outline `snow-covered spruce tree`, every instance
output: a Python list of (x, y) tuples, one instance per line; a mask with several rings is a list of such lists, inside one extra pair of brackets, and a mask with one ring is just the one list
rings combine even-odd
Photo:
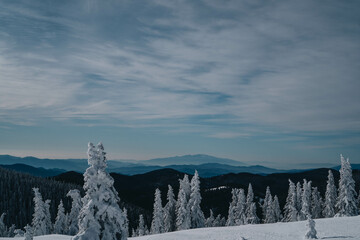
[(352, 169), (348, 158), (346, 161), (342, 155), (341, 156), (341, 163), (340, 176), (337, 202), (336, 204), (337, 212), (335, 216), (337, 217), (348, 216), (354, 216), (358, 214), (358, 211), (356, 201), (355, 182), (352, 176)]
[(251, 183), (249, 183), (247, 195), (246, 202), (246, 223), (249, 224), (257, 224), (259, 223), (259, 219), (256, 213), (256, 205), (253, 201), (254, 199), (254, 195)]
[(46, 218), (45, 205), (42, 199), (42, 196), (38, 188), (33, 188), (34, 196), (34, 200), (33, 198), (34, 204), (34, 212), (33, 216), (32, 223), (33, 232), (34, 236), (44, 235), (48, 234), (47, 229), (46, 222)]
[(53, 226), (51, 218), (50, 210), (50, 206), (51, 200), (47, 199), (44, 204), (45, 210), (45, 220), (46, 230), (46, 234), (51, 234), (53, 231)]
[(264, 221), (264, 223), (275, 223), (276, 221), (275, 216), (275, 212), (273, 202), (273, 201), (271, 194), (268, 200), (266, 211), (266, 215)]
[(271, 203), (270, 201), (272, 197), (271, 194), (270, 187), (268, 186), (267, 185), (265, 197), (263, 201), (263, 204), (261, 205), (263, 217), (263, 222), (265, 222), (266, 216), (266, 211)]
[(312, 191), (311, 202), (311, 210), (312, 218), (314, 219), (321, 218), (322, 216), (322, 206), (323, 204), (321, 196), (317, 188), (318, 187), (313, 187)]
[(297, 182), (296, 187), (296, 208), (299, 213), (301, 212), (302, 206), (302, 187), (300, 182)]
[(329, 218), (335, 216), (335, 208), (337, 196), (337, 192), (332, 171), (330, 170), (329, 169), (328, 176), (327, 185), (326, 189), (324, 207), (323, 211), (323, 215), (325, 218)]
[(226, 226), (235, 226), (236, 224), (235, 220), (236, 214), (236, 206), (238, 199), (238, 189), (232, 189), (232, 201), (229, 206), (228, 214), (228, 218), (226, 224)]
[(123, 210), (124, 222), (123, 220), (122, 231), (123, 229), (122, 234), (123, 234), (122, 239), (127, 239), (129, 234), (129, 222), (128, 217), (127, 210), (125, 207), (121, 210)]
[(200, 205), (201, 201), (200, 186), (200, 182), (198, 172), (195, 170), (194, 176), (193, 176), (190, 184), (191, 188), (191, 192), (188, 207), (190, 211), (191, 224), (191, 228), (200, 228), (205, 227), (205, 219), (203, 211), (201, 209)]
[(296, 190), (295, 185), (289, 178), (289, 187), (288, 194), (284, 208), (284, 216), (283, 221), (286, 222), (293, 222), (298, 220), (298, 212), (296, 208), (296, 200), (297, 196), (296, 195)]
[(66, 218), (65, 211), (62, 200), (61, 200), (59, 205), (58, 206), (58, 211), (56, 219), (54, 226), (54, 233), (57, 234), (64, 234), (67, 228)]
[(281, 221), (281, 220), (283, 217), (281, 213), (281, 211), (278, 198), (277, 195), (275, 195), (273, 201), (274, 217), (275, 215), (275, 222), (277, 222)]
[(24, 227), (25, 232), (24, 237), (25, 237), (24, 240), (33, 240), (33, 234), (34, 236), (33, 229), (31, 226), (27, 225)]
[(0, 237), (8, 237), (4, 235), (6, 234), (7, 236), (7, 228), (4, 222), (5, 213), (2, 213), (0, 217)]
[(153, 215), (150, 232), (152, 234), (156, 234), (163, 233), (164, 231), (163, 212), (162, 202), (161, 197), (161, 193), (159, 189), (156, 189), (155, 192), (155, 196), (153, 208)]
[(245, 214), (246, 206), (246, 199), (245, 194), (243, 189), (239, 189), (238, 194), (237, 201), (238, 199), (236, 206), (236, 210), (235, 221), (236, 225), (244, 225), (246, 222), (246, 212)]
[(118, 204), (119, 199), (118, 194), (113, 185), (114, 181), (110, 175), (106, 171), (107, 164), (103, 146), (100, 142), (96, 148), (92, 143), (88, 143), (88, 163), (90, 166), (84, 174), (84, 189), (86, 193), (83, 199), (83, 206), (80, 212), (79, 219), (79, 232), (72, 240), (99, 240), (114, 239), (121, 240), (126, 239), (127, 235), (123, 227), (126, 220), (124, 215)]
[(176, 217), (176, 201), (174, 196), (173, 189), (169, 184), (168, 186), (167, 199), (167, 203), (164, 208), (164, 232), (170, 232), (175, 231), (176, 227), (175, 225)]
[(215, 220), (214, 215), (212, 209), (210, 209), (210, 216), (206, 219), (205, 223), (205, 227), (213, 227), (214, 221)]
[(302, 206), (299, 220), (306, 220), (308, 215), (311, 215), (311, 181), (308, 182), (305, 178), (303, 183), (302, 200)]
[(315, 228), (315, 222), (310, 216), (309, 214), (307, 217), (307, 223), (306, 225), (308, 229), (307, 233), (305, 235), (305, 239), (317, 239), (317, 232)]
[(190, 211), (188, 207), (188, 202), (186, 196), (187, 196), (186, 191), (181, 183), (182, 182), (180, 179), (180, 187), (178, 195), (176, 211), (176, 229), (179, 230), (183, 230), (190, 229), (191, 225), (191, 222)]
[(190, 198), (191, 192), (191, 187), (188, 175), (186, 174), (185, 174), (183, 179), (178, 181), (181, 183), (179, 188), (183, 189), (186, 197), (186, 201), (188, 202)]
[(254, 202), (252, 202), (249, 209), (248, 210), (246, 217), (247, 218), (246, 220), (247, 224), (257, 224), (259, 223), (259, 219), (256, 213), (256, 203)]
[(147, 229), (147, 227), (146, 227), (143, 215), (139, 215), (139, 223), (138, 227), (136, 231), (136, 235), (138, 236), (142, 236), (146, 235)]
[(71, 197), (72, 199), (72, 205), (71, 210), (68, 216), (68, 223), (67, 223), (69, 227), (68, 230), (68, 234), (71, 235), (75, 235), (79, 230), (78, 221), (78, 217), (81, 210), (82, 206), (80, 191), (76, 189), (73, 189), (68, 192), (66, 196)]

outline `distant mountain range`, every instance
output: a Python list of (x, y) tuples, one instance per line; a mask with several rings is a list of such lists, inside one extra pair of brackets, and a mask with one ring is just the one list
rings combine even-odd
[[(160, 169), (170, 168), (188, 174), (193, 174), (196, 169), (201, 177), (209, 177), (232, 173), (240, 173), (244, 172), (263, 175), (275, 173), (296, 172), (302, 172), (310, 169), (281, 170), (257, 165), (250, 166), (238, 161), (224, 158), (219, 158), (207, 155), (197, 154), (199, 155), (188, 155), (165, 158), (160, 158), (142, 161), (126, 162), (111, 160), (108, 161), (108, 171), (128, 175), (141, 174)], [(88, 166), (87, 159), (41, 159), (33, 157), (24, 157), (24, 158), (7, 155), (0, 155), (0, 165), (5, 165), (4, 167), (18, 171), (25, 172), (37, 176), (53, 176), (65, 171), (76, 171), (82, 174)], [(360, 164), (352, 164), (353, 169), (360, 169)], [(340, 166), (335, 166), (332, 168), (338, 170)], [(48, 169), (52, 171), (43, 171)]]
[(202, 154), (197, 154), (195, 155), (187, 155), (171, 157), (163, 158), (158, 158), (149, 160), (141, 161), (142, 164), (151, 165), (165, 166), (174, 165), (199, 165), (209, 163), (224, 164), (234, 166), (241, 166), (248, 165), (242, 162), (230, 159), (224, 158), (220, 158), (208, 155)]

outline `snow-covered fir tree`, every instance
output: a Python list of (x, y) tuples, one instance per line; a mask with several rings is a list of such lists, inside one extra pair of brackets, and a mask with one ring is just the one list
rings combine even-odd
[(155, 191), (155, 195), (153, 209), (153, 215), (150, 232), (152, 234), (156, 234), (163, 233), (164, 231), (163, 212), (162, 202), (161, 197), (161, 193), (159, 189), (156, 189)]
[(275, 213), (273, 201), (271, 194), (270, 196), (267, 203), (266, 214), (264, 221), (264, 223), (275, 223), (276, 221), (275, 217)]
[(337, 193), (336, 186), (335, 186), (333, 174), (331, 170), (329, 170), (328, 175), (327, 185), (326, 189), (325, 198), (324, 204), (323, 215), (325, 218), (329, 218), (335, 216), (336, 211), (335, 204), (336, 206), (337, 197)]
[(30, 225), (26, 225), (24, 228), (25, 231), (24, 238), (25, 236), (24, 240), (33, 240), (34, 232), (33, 234), (33, 229)]
[(137, 236), (142, 236), (146, 235), (147, 229), (147, 227), (146, 227), (143, 215), (141, 214), (139, 217), (139, 223), (138, 227), (136, 231)]
[(311, 181), (308, 182), (305, 178), (303, 183), (302, 200), (302, 206), (299, 220), (306, 220), (308, 215), (311, 215)]
[(176, 221), (176, 202), (174, 194), (173, 189), (169, 184), (168, 186), (167, 199), (167, 203), (164, 208), (164, 232), (170, 232), (175, 231), (176, 227), (175, 223)]
[(34, 200), (33, 198), (34, 204), (34, 212), (32, 221), (33, 235), (36, 236), (44, 235), (48, 234), (47, 230), (46, 219), (46, 210), (44, 202), (43, 202), (41, 193), (40, 193), (38, 188), (33, 188), (34, 196)]
[(189, 195), (190, 198), (190, 186), (189, 182), (188, 177), (189, 176), (185, 175), (183, 180), (179, 180), (180, 184), (176, 206), (176, 229), (179, 230), (183, 230), (190, 229), (191, 225), (190, 208), (189, 210), (188, 204), (188, 200), (187, 196)]
[(311, 202), (311, 210), (312, 218), (314, 219), (321, 218), (322, 216), (322, 207), (323, 203), (322, 202), (322, 198), (319, 191), (317, 187), (313, 187), (312, 191)]
[(302, 206), (302, 186), (300, 182), (297, 182), (296, 187), (296, 208), (299, 213), (301, 212)]
[(83, 199), (83, 206), (80, 212), (79, 219), (79, 233), (72, 239), (77, 240), (85, 240), (126, 239), (127, 234), (125, 232), (124, 226), (126, 219), (118, 204), (119, 199), (118, 194), (113, 185), (114, 181), (112, 177), (106, 172), (107, 163), (103, 145), (99, 143), (96, 148), (92, 143), (88, 143), (88, 163), (90, 166), (84, 174), (84, 189), (86, 193)]
[(226, 226), (235, 226), (236, 224), (235, 220), (236, 214), (236, 206), (238, 199), (238, 189), (232, 189), (232, 200), (229, 206), (228, 214), (228, 218), (226, 224)]
[(66, 196), (71, 197), (72, 199), (72, 205), (71, 210), (68, 216), (68, 234), (70, 235), (74, 235), (79, 232), (78, 221), (78, 217), (81, 210), (82, 206), (80, 191), (76, 189), (73, 189), (68, 192)]
[(57, 234), (62, 234), (66, 233), (67, 227), (67, 221), (65, 213), (65, 211), (62, 200), (61, 200), (59, 205), (58, 207), (58, 211), (56, 219), (54, 226), (54, 233)]
[(123, 211), (123, 215), (124, 219), (122, 227), (122, 239), (127, 239), (129, 234), (129, 222), (128, 217), (127, 210), (124, 206)]
[(254, 199), (254, 195), (251, 183), (249, 183), (247, 195), (246, 202), (246, 223), (251, 224), (257, 224), (259, 223), (259, 219), (256, 213), (256, 205), (253, 201)]
[(192, 179), (190, 184), (191, 188), (191, 192), (188, 207), (190, 211), (191, 224), (191, 228), (200, 228), (205, 227), (205, 218), (200, 206), (201, 201), (200, 186), (200, 182), (198, 173), (195, 169), (195, 173)]
[(51, 234), (53, 231), (53, 226), (51, 218), (50, 208), (51, 200), (47, 199), (44, 204), (45, 210), (45, 216), (46, 232), (47, 234)]
[(247, 210), (246, 221), (247, 224), (257, 224), (259, 223), (259, 219), (256, 213), (256, 203), (254, 202), (252, 202), (249, 209)]
[(289, 188), (285, 206), (284, 207), (284, 216), (283, 221), (286, 222), (293, 222), (298, 220), (298, 212), (296, 206), (297, 200), (296, 202), (297, 197), (295, 184), (289, 179)]
[(267, 185), (265, 197), (263, 201), (263, 204), (261, 205), (263, 217), (263, 221), (265, 222), (266, 217), (267, 213), (266, 212), (269, 206), (270, 203), (271, 205), (271, 201), (270, 201), (272, 197), (271, 194), (270, 187), (268, 186)]
[(213, 223), (213, 227), (218, 227), (223, 226), (222, 223), (223, 225), (223, 220), (220, 214), (219, 213), (215, 219), (214, 219)]
[(213, 227), (214, 221), (215, 220), (214, 215), (212, 209), (210, 209), (210, 214), (208, 218), (206, 219), (205, 224), (206, 227)]
[(236, 210), (235, 221), (236, 225), (242, 225), (246, 224), (246, 199), (245, 194), (243, 189), (239, 189), (238, 192), (237, 202), (236, 206)]
[(281, 221), (282, 217), (283, 218), (280, 207), (279, 202), (277, 195), (275, 195), (273, 201), (274, 217), (275, 215), (275, 222), (277, 222)]
[(2, 213), (0, 217), (0, 237), (7, 237), (7, 228), (4, 222), (5, 213)]
[(305, 235), (305, 239), (317, 239), (317, 232), (315, 228), (315, 222), (310, 216), (309, 214), (307, 217), (307, 221), (306, 225), (308, 229)]
[(357, 202), (355, 188), (355, 182), (352, 176), (352, 169), (350, 164), (349, 159), (345, 159), (341, 154), (341, 163), (340, 176), (338, 194), (337, 202), (336, 204), (337, 212), (335, 216), (339, 217), (346, 216), (354, 216), (358, 214)]

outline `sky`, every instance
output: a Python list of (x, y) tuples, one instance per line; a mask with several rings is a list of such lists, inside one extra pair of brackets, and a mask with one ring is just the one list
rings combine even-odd
[(1, 0), (0, 15), (0, 154), (57, 158), (86, 158), (87, 143), (102, 141), (110, 159), (145, 159), (198, 153), (230, 158), (252, 164), (287, 167), (312, 163), (338, 163), (341, 153), (353, 163), (360, 163), (360, 1), (291, 1), (279, 0), (273, 1), (157, 0), (151, 1), (131, 0), (64, 0), (60, 1), (48, 0)]

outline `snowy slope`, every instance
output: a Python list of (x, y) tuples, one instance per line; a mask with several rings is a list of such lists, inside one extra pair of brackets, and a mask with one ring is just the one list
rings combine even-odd
[[(240, 240), (243, 238), (249, 240), (303, 240), (306, 232), (306, 224), (305, 220), (300, 222), (251, 225), (247, 225), (232, 227), (227, 227), (207, 228), (181, 231), (163, 234), (146, 236), (134, 238), (129, 238), (132, 240), (188, 240), (192, 239), (197, 240)], [(315, 220), (316, 224), (317, 235), (319, 239), (350, 240), (360, 240), (360, 216), (354, 217), (321, 219)]]
[[(247, 225), (232, 227), (227, 227), (207, 228), (181, 231), (169, 233), (145, 236), (134, 238), (129, 238), (129, 240), (210, 240), (241, 240), (242, 238), (248, 240), (303, 240), (306, 232), (306, 221), (302, 221), (300, 222), (251, 225)], [(333, 218), (325, 219), (319, 219), (315, 220), (316, 224), (317, 235), (319, 239), (340, 240), (360, 240), (360, 216), (354, 217)], [(51, 235), (45, 236), (35, 237), (34, 240), (70, 240), (72, 236)], [(12, 240), (17, 239), (21, 240), (24, 238), (0, 238), (2, 240)]]

